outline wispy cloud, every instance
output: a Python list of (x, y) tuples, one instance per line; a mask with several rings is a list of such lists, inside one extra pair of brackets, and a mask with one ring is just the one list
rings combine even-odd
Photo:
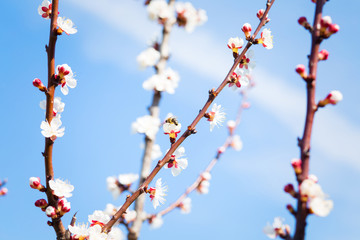
[[(214, 34), (202, 31), (196, 31), (190, 38), (185, 34), (176, 32), (172, 39), (172, 44), (173, 60), (185, 66), (195, 72), (205, 76), (210, 79), (217, 82), (222, 81), (231, 64), (231, 59), (227, 56), (227, 52), (223, 49), (224, 43), (219, 41)], [(260, 81), (253, 93), (252, 97), (257, 103), (261, 107), (272, 114), (283, 124), (295, 134), (300, 135), (302, 130), (305, 110), (304, 107), (304, 90), (291, 85), (283, 77), (275, 76), (268, 72), (257, 68), (256, 71), (256, 78)], [(317, 114), (315, 124), (316, 133), (313, 137), (313, 146), (321, 150), (324, 156), (330, 159), (342, 161), (360, 170), (360, 148), (355, 147), (355, 143), (360, 142), (360, 129), (359, 125), (352, 122), (332, 109), (322, 109)], [(147, 42), (153, 32), (159, 30), (147, 18), (144, 8), (139, 8), (140, 3), (135, 1), (110, 0), (96, 1), (76, 0), (78, 1), (68, 1), (68, 3), (77, 5), (95, 16), (118, 31), (131, 37), (136, 41), (143, 42)]]

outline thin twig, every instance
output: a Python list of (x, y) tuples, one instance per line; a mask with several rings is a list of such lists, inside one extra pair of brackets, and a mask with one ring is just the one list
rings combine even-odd
[[(109, 232), (111, 228), (122, 215), (131, 204), (147, 189), (148, 185), (153, 179), (164, 165), (169, 161), (170, 157), (174, 152), (186, 138), (194, 133), (195, 127), (202, 117), (203, 117), (207, 110), (214, 100), (227, 84), (230, 77), (247, 51), (251, 46), (253, 41), (263, 25), (267, 18), (263, 17), (253, 35), (250, 40), (244, 48), (242, 52), (238, 56), (235, 61), (225, 78), (218, 88), (214, 91), (210, 91), (209, 97), (204, 106), (188, 128), (178, 140), (173, 144), (170, 149), (161, 161), (159, 161), (157, 165), (146, 179), (143, 184), (139, 187), (137, 191), (129, 197), (118, 211), (106, 225), (102, 228), (103, 232)], [(266, 16), (269, 11), (275, 0), (271, 0), (270, 2), (268, 1), (264, 16)]]

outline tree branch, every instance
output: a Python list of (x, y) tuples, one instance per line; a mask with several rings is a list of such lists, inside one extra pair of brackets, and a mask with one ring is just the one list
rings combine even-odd
[(229, 77), (230, 77), (249, 48), (251, 47), (252, 43), (260, 29), (265, 23), (266, 19), (265, 15), (266, 16), (269, 11), (275, 0), (267, 1), (267, 7), (265, 11), (264, 16), (260, 22), (256, 30), (251, 38), (243, 50), (238, 56), (235, 61), (225, 78), (218, 88), (214, 91), (210, 91), (209, 97), (205, 104), (199, 113), (188, 128), (183, 134), (171, 147), (162, 160), (158, 162), (156, 166), (144, 182), (125, 202), (116, 214), (112, 218), (106, 225), (102, 228), (103, 232), (109, 232), (111, 228), (127, 209), (144, 191), (163, 166), (169, 161), (170, 157), (185, 139), (193, 133), (197, 124), (204, 115), (211, 104), (214, 100), (227, 84), (229, 81)]

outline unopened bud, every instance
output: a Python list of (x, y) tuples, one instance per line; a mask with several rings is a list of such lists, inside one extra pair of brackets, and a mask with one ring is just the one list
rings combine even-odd
[(257, 13), (257, 15), (256, 13), (257, 17), (261, 20), (262, 16), (263, 17), (265, 10), (264, 9), (260, 9)]
[(343, 99), (343, 96), (341, 92), (336, 90), (333, 90), (328, 94), (326, 98), (320, 101), (319, 101), (318, 105), (319, 107), (323, 107), (328, 104), (336, 105), (334, 104), (336, 104)]
[(46, 87), (44, 86), (40, 79), (36, 78), (33, 80), (33, 85), (39, 89), (40, 91), (44, 92), (46, 91)]
[(243, 109), (247, 109), (250, 108), (251, 104), (248, 102), (243, 102), (245, 103), (241, 103), (243, 104), (241, 105)]
[(289, 205), (286, 205), (286, 207), (290, 213), (294, 214), (295, 212), (295, 211), (292, 205), (291, 204), (287, 204)]
[(318, 59), (321, 60), (327, 60), (329, 55), (329, 52), (326, 50), (325, 49), (321, 50), (318, 54)]
[(30, 187), (34, 189), (43, 190), (45, 188), (40, 182), (40, 178), (38, 177), (31, 177), (29, 180)]
[(229, 130), (230, 135), (232, 135), (234, 130), (235, 130), (236, 126), (236, 122), (234, 120), (230, 120), (227, 122), (227, 126)]
[(225, 152), (226, 150), (227, 149), (223, 146), (222, 146), (218, 148), (218, 154), (221, 154)]
[(339, 31), (340, 29), (339, 25), (335, 24), (331, 24), (328, 28), (329, 32), (332, 34), (333, 34)]
[(48, 206), (45, 211), (45, 212), (48, 217), (55, 218), (56, 216), (56, 211), (54, 207), (52, 206)]
[(321, 28), (325, 29), (329, 27), (332, 23), (332, 20), (330, 16), (325, 16), (320, 20), (320, 24)]
[(302, 16), (304, 17), (300, 17), (298, 20), (298, 23), (303, 26), (305, 27), (308, 23), (307, 19), (305, 18), (307, 17)]
[(35, 206), (41, 208), (45, 210), (45, 209), (48, 205), (47, 201), (44, 199), (40, 199), (35, 202)]
[(247, 39), (248, 38), (252, 35), (251, 34), (252, 29), (250, 24), (249, 23), (245, 23), (242, 28), (241, 30), (243, 31)]
[(315, 183), (319, 182), (318, 181), (318, 177), (313, 174), (310, 175), (306, 178), (309, 179), (313, 181)]
[(287, 184), (284, 188), (284, 190), (285, 192), (290, 194), (291, 196), (295, 197), (296, 195), (296, 193), (293, 185), (291, 184)]
[(296, 175), (298, 175), (302, 173), (302, 169), (301, 166), (302, 162), (301, 159), (292, 159), (291, 162), (291, 164), (294, 169)]
[(300, 64), (296, 66), (296, 72), (304, 79), (308, 78), (307, 77), (307, 75), (306, 70), (304, 65)]

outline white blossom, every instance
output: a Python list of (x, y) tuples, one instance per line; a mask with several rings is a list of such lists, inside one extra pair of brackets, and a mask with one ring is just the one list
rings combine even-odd
[(65, 181), (63, 181), (59, 179), (54, 179), (56, 180), (50, 180), (49, 183), (50, 188), (53, 190), (53, 194), (60, 198), (64, 197), (67, 198), (71, 197), (72, 195), (72, 193), (70, 193), (74, 190), (74, 186), (70, 184), (67, 180)]
[(158, 118), (153, 117), (149, 115), (145, 115), (145, 116), (137, 118), (136, 121), (132, 123), (132, 131), (135, 133), (144, 133), (148, 138), (153, 139), (155, 138), (155, 136), (159, 129), (160, 123), (160, 119)]
[(185, 198), (179, 206), (181, 211), (181, 213), (186, 214), (190, 213), (191, 211), (191, 206), (192, 206), (191, 202), (191, 198), (187, 197), (188, 198)]
[(162, 215), (157, 215), (151, 219), (150, 227), (151, 229), (155, 229), (160, 228), (163, 224), (163, 220), (161, 216)]
[(285, 228), (285, 225), (283, 223), (284, 220), (282, 218), (278, 217), (277, 217), (273, 219), (275, 220), (274, 221), (272, 225), (268, 223), (267, 224), (263, 229), (263, 231), (269, 238), (274, 239), (279, 235), (277, 234)]
[(70, 66), (67, 64), (61, 64), (63, 65), (58, 65), (56, 68), (56, 73), (55, 77), (60, 81), (61, 88), (61, 92), (65, 95), (68, 95), (69, 90), (68, 87), (73, 88), (75, 88), (77, 85), (77, 81), (78, 80), (74, 79), (74, 75), (72, 71)]
[(51, 124), (49, 124), (47, 120), (42, 122), (40, 126), (40, 127), (42, 130), (41, 132), (43, 136), (47, 138), (50, 138), (55, 141), (56, 137), (61, 137), (64, 135), (65, 127), (61, 128), (60, 127), (62, 123), (59, 117), (56, 117), (52, 119)]
[(108, 176), (106, 180), (107, 182), (107, 187), (108, 191), (110, 191), (113, 196), (114, 199), (116, 199), (121, 193), (120, 189), (117, 184), (117, 180), (116, 177), (110, 176), (109, 177)]
[[(171, 168), (172, 175), (174, 176), (178, 176), (181, 172), (183, 170), (187, 168), (188, 164), (188, 162), (186, 158), (180, 158), (183, 157), (185, 155), (185, 151), (184, 147), (179, 147), (179, 148), (175, 150), (175, 151), (171, 156), (170, 161), (163, 167), (167, 168)], [(167, 152), (169, 151), (168, 149)]]
[(161, 177), (156, 181), (155, 188), (150, 188), (150, 197), (152, 201), (153, 205), (155, 209), (166, 201), (164, 197), (165, 196), (166, 196), (165, 192), (167, 192), (167, 186), (163, 186)]
[(102, 232), (102, 229), (100, 225), (95, 225), (89, 228), (89, 240), (106, 240), (107, 238), (107, 234)]
[(139, 175), (137, 174), (130, 173), (128, 174), (120, 174), (118, 177), (120, 184), (127, 186), (131, 185), (134, 182), (139, 179)]
[(44, 0), (40, 6), (39, 5), (38, 10), (39, 16), (40, 14), (43, 18), (47, 19), (50, 19), (51, 9), (52, 9), (52, 5), (48, 0)]
[(244, 40), (241, 38), (237, 37), (235, 38), (230, 38), (228, 41), (227, 45), (230, 50), (231, 48), (233, 52), (238, 53), (238, 49), (239, 51), (240, 47), (241, 49), (244, 43)]
[(175, 90), (178, 86), (179, 78), (180, 80), (178, 73), (174, 71), (170, 68), (168, 68), (161, 74), (155, 74), (145, 81), (144, 82), (142, 86), (146, 90), (153, 91), (151, 90), (164, 91), (170, 94), (174, 94)]
[(261, 42), (263, 46), (268, 49), (272, 49), (273, 47), (273, 36), (271, 35), (271, 31), (268, 29), (264, 29), (261, 34), (260, 44)]
[(209, 190), (210, 182), (207, 180), (202, 180), (197, 188), (197, 191), (201, 194), (208, 194)]
[(100, 224), (105, 224), (110, 220), (110, 216), (105, 213), (104, 212), (99, 210), (95, 210), (92, 215), (89, 215), (88, 217), (88, 221), (92, 224), (89, 226), (92, 226)]
[(329, 214), (333, 207), (333, 201), (331, 200), (326, 199), (318, 197), (317, 198), (311, 199), (309, 203), (309, 206), (312, 212), (316, 215), (321, 217), (325, 217)]
[(127, 210), (125, 216), (124, 214), (124, 219), (125, 219), (127, 223), (134, 221), (136, 219), (137, 213), (135, 210)]
[(147, 67), (151, 67), (153, 66), (159, 61), (160, 57), (160, 52), (155, 49), (151, 47), (142, 52), (138, 55), (137, 60), (140, 69), (144, 69)]
[(190, 2), (176, 2), (175, 6), (175, 10), (177, 13), (177, 18), (179, 26), (184, 26), (185, 30), (190, 33), (195, 29), (195, 27), (199, 26), (203, 24), (207, 21), (208, 17), (207, 19), (206, 11), (201, 9), (197, 10), (196, 10)]
[(123, 233), (120, 228), (116, 227), (112, 227), (110, 233), (109, 231), (107, 238), (105, 239), (110, 240), (123, 240), (125, 238)]
[(148, 6), (147, 9), (149, 16), (149, 17), (151, 20), (164, 19), (172, 19), (174, 18), (174, 14), (173, 10), (169, 7), (167, 2), (164, 0), (152, 0)]
[(74, 23), (69, 19), (64, 18), (62, 17), (58, 17), (57, 20), (57, 26), (64, 32), (68, 35), (70, 34), (74, 34), (78, 31), (77, 30), (74, 26)]
[(209, 116), (208, 121), (210, 121), (210, 131), (212, 131), (215, 126), (222, 125), (221, 123), (225, 120), (225, 113), (221, 107), (221, 105), (217, 105), (215, 102), (214, 104), (211, 111), (209, 112)]
[(105, 210), (103, 212), (107, 215), (111, 217), (120, 209), (120, 207), (116, 207), (112, 204), (108, 203), (106, 206)]
[[(151, 159), (154, 160), (155, 160), (161, 157), (162, 156), (162, 152), (159, 144), (153, 144), (151, 154)], [(144, 143), (141, 143), (140, 146), (141, 149), (144, 149), (145, 147)]]
[[(59, 97), (55, 97), (54, 100), (53, 109), (53, 113), (55, 117), (58, 114), (62, 113), (64, 111), (65, 103), (61, 102), (61, 98)], [(46, 110), (46, 100), (42, 100), (40, 103), (40, 108)]]
[(89, 232), (88, 225), (86, 225), (83, 223), (79, 223), (73, 226), (69, 225), (68, 224), (68, 228), (72, 235), (75, 239), (80, 239), (81, 237), (84, 238), (88, 236), (89, 234)]

